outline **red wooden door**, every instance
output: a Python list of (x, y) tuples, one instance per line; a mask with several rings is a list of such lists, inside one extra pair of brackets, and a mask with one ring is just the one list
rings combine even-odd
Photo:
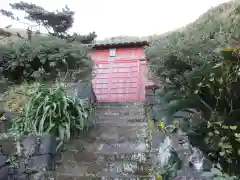
[(119, 60), (115, 61), (97, 62), (96, 75), (93, 80), (93, 85), (95, 93), (99, 102), (133, 102), (140, 101), (141, 81), (139, 62), (138, 60)]

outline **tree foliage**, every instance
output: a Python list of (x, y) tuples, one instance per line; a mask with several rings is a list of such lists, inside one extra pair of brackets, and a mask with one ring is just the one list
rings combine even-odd
[[(240, 15), (239, 13), (240, 5), (239, 1), (231, 1), (231, 2), (223, 4), (217, 7), (211, 9), (200, 17), (194, 22), (181, 29), (162, 35), (158, 39), (154, 41), (150, 47), (146, 49), (146, 54), (150, 61), (150, 68), (155, 75), (160, 76), (169, 75), (173, 81), (174, 78), (176, 81), (180, 81), (178, 72), (181, 71), (180, 76), (205, 63), (211, 61), (216, 61), (221, 60), (221, 56), (219, 50), (226, 47), (237, 44), (240, 37), (240, 33), (239, 29), (240, 25)], [(182, 66), (180, 71), (178, 70), (178, 66)], [(171, 63), (173, 62), (177, 63), (177, 65)]]
[(91, 73), (92, 69), (93, 63), (91, 59), (87, 54), (87, 49), (82, 45), (76, 42), (69, 42), (63, 39), (55, 37), (45, 37), (37, 36), (33, 37), (31, 41), (25, 40), (20, 40), (12, 44), (5, 45), (6, 49), (0, 58), (2, 58), (1, 67), (3, 68), (2, 72), (4, 77), (8, 78), (8, 80), (15, 82), (21, 82), (25, 80), (49, 80), (54, 79), (58, 77), (60, 72), (64, 72), (71, 71), (75, 70), (78, 74)]
[[(31, 3), (21, 2), (10, 4), (11, 8), (14, 10), (19, 10), (25, 12), (26, 16), (24, 18), (34, 23), (38, 26), (44, 27), (48, 32), (48, 34), (43, 34), (32, 31), (30, 25), (25, 34), (18, 32), (14, 33), (5, 29), (0, 29), (0, 35), (7, 37), (15, 36), (17, 37), (13, 42), (7, 41), (0, 46), (0, 55), (1, 61), (0, 65), (3, 76), (13, 83), (20, 83), (24, 81), (47, 80), (53, 80), (60, 76), (61, 72), (65, 72), (74, 71), (74, 78), (76, 79), (88, 77), (91, 75), (93, 65), (93, 61), (88, 55), (89, 48), (83, 44), (88, 44), (92, 42), (96, 36), (94, 32), (84, 36), (74, 33), (70, 35), (68, 30), (72, 27), (74, 20), (74, 12), (67, 7), (64, 8), (60, 11), (53, 12), (45, 10), (44, 8)], [(21, 21), (20, 18), (16, 17), (13, 12), (4, 10), (0, 10), (2, 14), (14, 20)]]
[[(211, 9), (200, 17), (199, 19), (183, 28), (159, 37), (159, 39), (154, 41), (151, 46), (146, 49), (146, 54), (150, 63), (149, 65), (151, 73), (156, 77), (161, 79), (163, 86), (159, 93), (160, 103), (164, 105), (159, 111), (163, 118), (170, 120), (175, 118), (182, 119), (183, 128), (188, 134), (193, 145), (197, 146), (207, 154), (212, 154), (211, 158), (220, 162), (226, 172), (231, 174), (238, 173), (238, 169), (240, 162), (240, 142), (239, 138), (240, 128), (238, 120), (240, 117), (239, 104), (240, 92), (239, 94), (240, 76), (239, 46), (240, 32), (239, 28), (240, 20), (240, 1), (231, 1)], [(186, 112), (190, 116), (178, 116), (182, 112)], [(196, 112), (201, 112), (196, 116)]]
[[(74, 35), (69, 35), (68, 30), (73, 26), (74, 20), (74, 12), (70, 10), (67, 6), (55, 12), (52, 11), (48, 11), (42, 7), (34, 4), (21, 1), (18, 3), (10, 3), (10, 5), (13, 11), (16, 10), (24, 12), (26, 14), (24, 18), (25, 19), (30, 21), (36, 23), (35, 27), (44, 27), (50, 35), (56, 36), (62, 38), (70, 40), (75, 40), (79, 42), (89, 44), (87, 43), (92, 43), (96, 36), (95, 32), (93, 32), (88, 35), (82, 36), (76, 33), (72, 34)], [(12, 11), (9, 11), (2, 9), (0, 11), (3, 15), (8, 17), (12, 19), (12, 20), (21, 21), (21, 19), (15, 15)], [(33, 30), (31, 24), (29, 30)]]

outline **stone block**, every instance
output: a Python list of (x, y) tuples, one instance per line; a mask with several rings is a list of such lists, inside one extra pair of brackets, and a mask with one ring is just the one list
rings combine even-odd
[(20, 173), (22, 174), (16, 174), (15, 177), (16, 175), (16, 180), (35, 180), (33, 179), (29, 179), (29, 178), (28, 174), (24, 173)]
[(7, 180), (8, 178), (8, 167), (6, 166), (2, 167), (0, 169), (0, 180)]
[(62, 154), (63, 153), (60, 152), (56, 153), (53, 157), (53, 162), (57, 164), (55, 165), (61, 164), (62, 158)]
[(0, 142), (0, 153), (6, 155), (6, 156), (13, 155), (17, 153), (16, 143), (14, 139), (10, 138), (8, 139), (1, 139)]
[(47, 170), (51, 170), (55, 168), (53, 168), (54, 162), (52, 161), (53, 159), (51, 155), (41, 155), (39, 156), (34, 156), (30, 158), (26, 167), (26, 172), (38, 172)]
[(24, 159), (19, 160), (19, 164), (17, 165), (19, 165), (18, 170), (17, 168), (18, 173), (24, 173), (26, 168), (26, 164), (28, 163), (28, 159), (26, 158), (22, 158)]
[(22, 142), (22, 145), (23, 151), (26, 156), (32, 156), (38, 154), (38, 146), (39, 148), (38, 140), (36, 136), (27, 136), (26, 138), (25, 136)]
[(51, 135), (46, 135), (42, 137), (41, 136), (40, 142), (39, 153), (40, 155), (49, 154), (55, 155), (57, 153), (56, 150), (58, 143), (59, 142), (55, 139), (57, 138)]
[(46, 180), (45, 173), (43, 172), (39, 172), (37, 173), (36, 173), (29, 175), (29, 180)]
[(19, 169), (16, 167), (9, 166), (8, 169), (8, 175), (12, 177), (15, 177), (13, 176), (17, 174)]
[(10, 126), (10, 121), (5, 121), (1, 120), (0, 123), (0, 133), (6, 133)]
[(0, 155), (0, 168), (6, 165), (6, 163), (8, 159), (8, 157), (3, 155)]
[(162, 132), (158, 131), (154, 131), (153, 133), (152, 131), (152, 145), (151, 146), (153, 151), (158, 149), (161, 142), (162, 143), (163, 142), (166, 135)]
[(193, 180), (191, 179), (198, 180), (208, 180), (200, 174), (202, 174), (202, 172), (198, 172), (191, 168), (187, 167), (188, 168), (185, 168), (179, 171), (177, 175), (178, 176), (172, 179), (175, 180)]

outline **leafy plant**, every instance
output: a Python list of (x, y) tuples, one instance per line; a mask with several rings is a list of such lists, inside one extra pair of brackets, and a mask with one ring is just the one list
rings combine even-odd
[(3, 60), (1, 63), (2, 73), (4, 77), (11, 81), (16, 83), (20, 83), (24, 81), (47, 80), (53, 80), (60, 76), (60, 72), (75, 71), (79, 78), (80, 74), (82, 78), (90, 76), (92, 71), (93, 63), (92, 59), (87, 55), (88, 50), (84, 46), (79, 43), (75, 42), (69, 42), (66, 40), (54, 37), (49, 36), (45, 37), (37, 36), (33, 37), (31, 41), (23, 40), (19, 40), (12, 44), (3, 45), (8, 47), (6, 51), (0, 55)]
[(90, 109), (87, 109), (84, 100), (73, 97), (68, 95), (63, 84), (57, 84), (56, 87), (48, 88), (41, 84), (37, 84), (36, 88), (30, 93), (30, 97), (29, 101), (23, 111), (23, 115), (13, 121), (12, 126), (10, 130), (11, 133), (24, 134), (37, 134), (50, 133), (58, 137), (62, 140), (68, 140), (73, 134), (81, 131), (86, 130), (91, 127), (93, 123), (92, 119), (89, 119), (90, 113)]
[(230, 1), (210, 10), (193, 23), (181, 29), (162, 36), (146, 49), (146, 54), (150, 62), (149, 68), (152, 74), (156, 75), (156, 79), (160, 79), (163, 87), (161, 92), (159, 93), (160, 103), (164, 105), (159, 109), (159, 113), (162, 117), (160, 119), (167, 119), (171, 121), (176, 118), (180, 120), (180, 124), (183, 124), (193, 146), (197, 146), (207, 154), (211, 155), (212, 159), (220, 163), (224, 171), (230, 174), (237, 173), (240, 161), (239, 148), (239, 125), (238, 120), (240, 117), (239, 104), (240, 96), (239, 92), (240, 78), (240, 73), (239, 48), (236, 41), (239, 39), (240, 35), (238, 26), (240, 21), (239, 10), (240, 5), (238, 1)]
[[(16, 83), (21, 83), (25, 81), (48, 80), (55, 80), (61, 73), (74, 72), (75, 80), (78, 79), (91, 78), (93, 63), (92, 59), (88, 55), (88, 53), (91, 48), (90, 46), (86, 46), (86, 44), (91, 44), (96, 37), (95, 32), (88, 34), (90, 35), (83, 36), (76, 33), (69, 35), (69, 30), (72, 26), (74, 21), (74, 12), (70, 10), (67, 6), (61, 10), (55, 11), (48, 11), (42, 7), (34, 4), (21, 1), (17, 3), (9, 3), (13, 11), (21, 11), (25, 13), (24, 20), (32, 21), (31, 22), (36, 25), (25, 24), (29, 27), (26, 31), (24, 30), (15, 33), (11, 32), (10, 28), (0, 29), (0, 36), (4, 36), (1, 40), (5, 38), (11, 39), (13, 35), (17, 37), (11, 41), (7, 41), (0, 46), (0, 56), (1, 60), (0, 65), (1, 74), (9, 81)], [(20, 22), (24, 22), (11, 11), (1, 9), (0, 12), (3, 15)], [(43, 26), (48, 33), (42, 34), (37, 29), (37, 32), (33, 32), (35, 27), (39, 28)]]
[(212, 168), (210, 172), (205, 172), (202, 174), (204, 177), (211, 178), (213, 180), (238, 180), (240, 179), (235, 176), (230, 176), (227, 174), (223, 172), (223, 170), (219, 164), (217, 164), (215, 168)]
[[(168, 147), (164, 147), (164, 149), (163, 153), (167, 151), (169, 147), (169, 158), (167, 158), (167, 163), (165, 164), (154, 166), (153, 167), (150, 171), (151, 175), (154, 175), (156, 179), (163, 180), (168, 180), (174, 178), (172, 177), (176, 177), (178, 171), (182, 166), (182, 162), (178, 155), (178, 154), (171, 146), (165, 145)], [(157, 127), (158, 125), (158, 130), (159, 130), (165, 133), (166, 137), (168, 137), (170, 138), (173, 133), (178, 129), (178, 122), (176, 121), (171, 125), (165, 125), (164, 122), (160, 121), (159, 120)], [(161, 155), (164, 156), (163, 154), (159, 154), (161, 157)], [(152, 122), (151, 120), (150, 122)]]
[(155, 176), (156, 179), (163, 180), (169, 180), (176, 176), (178, 171), (181, 167), (182, 166), (180, 158), (178, 156), (177, 152), (172, 149), (171, 148), (170, 154), (171, 152), (171, 155), (169, 159), (167, 164), (162, 167), (159, 166), (155, 167), (154, 167), (150, 170), (150, 174)]

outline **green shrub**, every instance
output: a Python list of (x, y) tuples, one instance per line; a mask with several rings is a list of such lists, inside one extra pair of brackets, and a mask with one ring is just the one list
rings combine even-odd
[(235, 176), (230, 176), (227, 174), (223, 172), (222, 168), (218, 163), (215, 168), (212, 168), (210, 172), (204, 172), (202, 175), (207, 178), (214, 180), (238, 180), (240, 179)]
[(92, 59), (88, 55), (88, 50), (85, 46), (80, 43), (75, 41), (71, 42), (67, 40), (51, 36), (37, 36), (33, 36), (31, 41), (25, 40), (24, 39), (18, 40), (13, 43), (9, 43), (1, 46), (0, 48), (0, 56), (2, 60), (0, 64), (2, 71), (3, 76), (12, 82), (17, 83), (21, 83), (25, 81), (45, 80), (53, 80), (59, 77), (60, 72), (74, 71), (77, 75), (82, 77), (82, 78), (90, 76), (92, 71), (93, 63)]
[[(219, 162), (225, 171), (231, 174), (237, 174), (240, 163), (240, 156), (239, 151), (240, 147), (239, 140), (240, 127), (238, 121), (240, 117), (240, 92), (240, 69), (239, 48), (224, 48), (227, 47), (236, 47), (236, 41), (240, 36), (239, 25), (240, 20), (239, 9), (240, 5), (238, 1), (230, 1), (210, 10), (193, 23), (180, 30), (168, 33), (167, 35), (161, 37), (145, 50), (150, 63), (150, 70), (157, 78), (161, 80), (164, 87), (159, 93), (161, 108), (158, 112), (161, 115), (159, 120), (166, 119), (170, 121), (177, 118), (181, 120), (181, 128), (187, 131), (189, 137), (192, 145), (196, 146), (212, 157), (212, 160)], [(185, 113), (184, 117), (181, 113)]]
[(48, 88), (41, 84), (38, 84), (34, 90), (30, 94), (29, 101), (23, 110), (23, 115), (13, 121), (12, 126), (10, 130), (11, 133), (24, 134), (37, 134), (50, 133), (64, 140), (68, 140), (75, 133), (85, 130), (89, 128), (93, 125), (93, 121), (89, 118), (91, 114), (91, 109), (86, 108), (84, 100), (73, 97), (68, 95), (63, 84), (57, 84), (56, 87), (52, 87)]

